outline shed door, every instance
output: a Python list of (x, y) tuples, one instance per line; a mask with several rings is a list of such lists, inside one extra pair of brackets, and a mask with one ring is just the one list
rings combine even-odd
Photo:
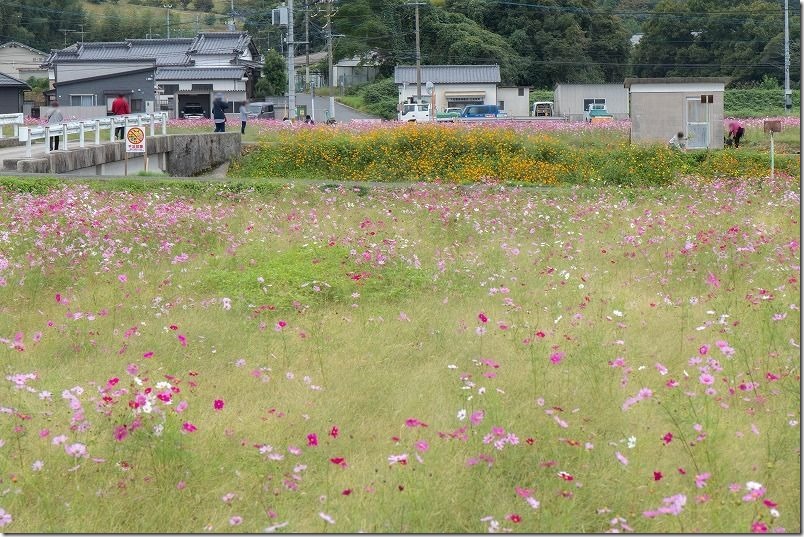
[(703, 103), (700, 98), (687, 98), (687, 131), (686, 135), (688, 148), (705, 148), (709, 147), (710, 134), (709, 111), (709, 107), (707, 103)]

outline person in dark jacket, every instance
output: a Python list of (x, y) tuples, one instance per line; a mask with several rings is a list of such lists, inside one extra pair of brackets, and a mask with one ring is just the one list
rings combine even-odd
[(225, 132), (225, 123), (226, 119), (225, 114), (225, 110), (227, 106), (223, 101), (221, 97), (216, 97), (213, 103), (212, 113), (215, 125), (215, 132)]

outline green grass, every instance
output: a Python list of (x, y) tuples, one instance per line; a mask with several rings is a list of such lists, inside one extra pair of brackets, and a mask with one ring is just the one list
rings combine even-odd
[[(362, 189), (267, 183), (271, 188), (247, 190), (261, 182), (226, 183), (137, 179), (92, 183), (4, 178), (0, 185), (0, 224), (10, 239), (1, 251), (0, 329), (3, 377), (36, 371), (32, 393), (1, 379), (0, 406), (15, 410), (0, 414), (0, 475), (8, 492), (0, 497), (0, 507), (14, 518), (4, 532), (256, 532), (286, 522), (283, 532), (485, 532), (487, 515), (515, 532), (605, 532), (617, 516), (638, 532), (748, 532), (755, 521), (800, 532), (800, 366), (799, 199), (796, 179), (758, 185), (752, 178), (686, 182), (661, 188), (575, 187), (544, 190), (444, 186)], [(115, 442), (115, 427), (134, 424), (133, 394), (166, 379), (179, 390), (164, 411), (140, 414), (141, 427)], [(71, 409), (61, 392), (78, 386), (88, 430), (70, 430)], [(761, 502), (742, 502), (747, 481), (761, 483), (781, 515), (775, 519)], [(642, 516), (674, 494), (686, 495), (681, 515)], [(91, 458), (73, 459), (51, 441), (60, 434), (87, 446)], [(520, 440), (499, 450), (482, 440), (496, 426)], [(624, 412), (621, 405), (644, 387), (654, 394)], [(698, 367), (713, 371), (715, 395), (706, 395)], [(104, 405), (98, 390), (119, 377), (112, 400)], [(541, 507), (533, 510), (514, 487), (530, 488)], [(484, 411), (479, 425), (456, 416)], [(389, 465), (387, 457), (405, 453), (409, 463)], [(429, 446), (417, 462), (415, 442), (424, 440)], [(695, 475), (712, 474), (703, 488), (695, 487)], [(717, 348), (718, 340), (735, 349), (730, 357)], [(548, 359), (557, 351), (565, 354), (558, 365)], [(174, 411), (180, 400), (190, 404), (181, 414)], [(467, 464), (481, 455), (494, 463)], [(327, 282), (318, 292), (304, 283)], [(405, 426), (412, 417), (428, 427)], [(25, 350), (12, 348), (17, 333)], [(185, 421), (198, 428), (183, 434)], [(355, 270), (371, 275), (353, 280)], [(314, 432), (319, 445), (306, 445)]]

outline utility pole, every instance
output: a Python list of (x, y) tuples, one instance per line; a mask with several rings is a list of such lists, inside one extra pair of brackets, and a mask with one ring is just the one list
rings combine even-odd
[(230, 0), (230, 18), (228, 22), (227, 23), (227, 30), (231, 32), (235, 32), (235, 19), (234, 0)]
[(163, 4), (163, 7), (166, 8), (167, 12), (166, 16), (167, 18), (167, 39), (170, 39), (170, 11), (173, 7), (173, 5), (171, 4)]
[(332, 4), (333, 0), (327, 0), (327, 33), (328, 49), (329, 71), (329, 84), (331, 93), (329, 99), (329, 119), (334, 119), (335, 113), (335, 99), (334, 94), (336, 86), (334, 78), (333, 59), (333, 43), (332, 20)]
[(426, 5), (424, 2), (412, 2), (407, 4), (415, 6), (415, 33), (416, 55), (416, 69), (417, 103), (421, 103), (421, 62), (420, 39), (419, 14), (419, 6)]
[(790, 86), (790, 61), (789, 38), (789, 27), (788, 4), (788, 0), (785, 0), (784, 9), (784, 79), (784, 88), (785, 94), (784, 99), (785, 113), (789, 116), (792, 106), (792, 92)]
[(195, 31), (196, 35), (201, 32), (200, 31), (199, 20), (199, 16), (200, 15), (196, 14), (195, 27)]
[(309, 4), (308, 0), (305, 0), (305, 52), (306, 56), (305, 65), (305, 91), (309, 91), (310, 85), (309, 57)]
[(84, 35), (85, 33), (84, 28), (84, 24), (79, 24), (79, 25), (81, 29), (79, 33), (81, 34), (81, 42), (83, 45), (84, 41)]
[(287, 58), (288, 80), (288, 116), (291, 121), (295, 119), (296, 109), (295, 71), (294, 43), (293, 0), (287, 0), (288, 16)]

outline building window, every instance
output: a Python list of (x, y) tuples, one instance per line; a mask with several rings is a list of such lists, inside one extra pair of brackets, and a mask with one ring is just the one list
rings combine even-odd
[(584, 112), (588, 111), (591, 105), (601, 105), (606, 106), (606, 98), (589, 98), (583, 100), (584, 108)]
[(95, 95), (91, 94), (87, 95), (86, 94), (82, 95), (70, 95), (70, 106), (95, 106)]
[(525, 88), (520, 87), (519, 89), (518, 87), (518, 96), (524, 96), (525, 92)]
[(498, 109), (502, 111), (503, 110), (505, 110), (505, 102), (503, 101), (499, 101), (498, 104)]

